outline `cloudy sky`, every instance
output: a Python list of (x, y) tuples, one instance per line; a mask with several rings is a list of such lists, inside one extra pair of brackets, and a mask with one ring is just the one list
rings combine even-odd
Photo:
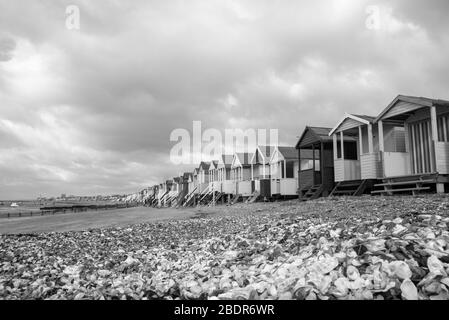
[[(449, 99), (449, 20), (447, 16), (449, 0), (414, 1), (340, 0), (291, 1), (285, 0), (210, 0), (112, 1), (0, 0), (0, 199), (19, 199), (61, 194), (105, 194), (134, 192), (191, 167), (170, 165), (169, 153), (174, 144), (168, 137), (175, 128), (192, 129), (192, 121), (201, 120), (203, 128), (278, 128), (282, 144), (293, 145), (305, 125), (334, 126), (344, 112), (377, 115), (398, 93)], [(80, 9), (80, 30), (67, 28), (67, 6), (73, 4)]]

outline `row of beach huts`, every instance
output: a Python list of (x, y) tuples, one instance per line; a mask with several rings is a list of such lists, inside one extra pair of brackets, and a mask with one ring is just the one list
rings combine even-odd
[(193, 171), (163, 182), (147, 189), (146, 205), (164, 207), (170, 206), (174, 207), (223, 204), (233, 204), (237, 202), (271, 201), (276, 199), (297, 198), (304, 201), (330, 196), (346, 195), (357, 196), (364, 194), (379, 194), (390, 195), (400, 193), (436, 192), (440, 193), (447, 192), (449, 183), (449, 101), (399, 95), (377, 116), (347, 114), (332, 128), (307, 126), (297, 142), (296, 146), (259, 146), (251, 153), (236, 153), (232, 155), (223, 155), (214, 161), (201, 163)]

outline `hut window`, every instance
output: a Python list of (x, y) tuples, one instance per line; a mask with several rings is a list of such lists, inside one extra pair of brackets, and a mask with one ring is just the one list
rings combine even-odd
[(279, 162), (281, 163), (281, 175), (280, 173), (281, 178), (285, 178), (284, 173), (284, 161)]
[(405, 129), (402, 127), (395, 127), (394, 130), (394, 134), (395, 148), (394, 152), (406, 152), (405, 139)]
[[(309, 159), (311, 160), (301, 160), (301, 171), (312, 170), (313, 168), (313, 160)], [(315, 171), (320, 171), (320, 162), (319, 160), (315, 160)]]
[(286, 178), (294, 178), (294, 163), (292, 162), (287, 162), (286, 165)]
[[(355, 141), (345, 141), (344, 144), (344, 159), (349, 160), (358, 160), (357, 151), (357, 142)], [(340, 140), (337, 144), (337, 158), (340, 159), (342, 158), (341, 153)]]

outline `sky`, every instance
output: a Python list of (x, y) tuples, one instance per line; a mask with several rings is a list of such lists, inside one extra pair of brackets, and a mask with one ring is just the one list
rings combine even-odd
[[(192, 132), (193, 121), (201, 121), (202, 129), (279, 129), (279, 144), (293, 146), (306, 125), (333, 127), (346, 112), (376, 116), (398, 93), (449, 100), (449, 21), (447, 17), (449, 0), (414, 1), (340, 0), (291, 1), (287, 0), (214, 0), (112, 1), (0, 0), (0, 199), (22, 199), (65, 194), (86, 195), (132, 193), (194, 168), (196, 164), (174, 165), (169, 154), (176, 142), (170, 141), (171, 132), (179, 128)], [(74, 4), (79, 11), (79, 20), (67, 7)]]

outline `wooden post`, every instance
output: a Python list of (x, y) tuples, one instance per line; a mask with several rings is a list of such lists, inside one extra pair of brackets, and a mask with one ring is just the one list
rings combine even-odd
[(324, 185), (324, 175), (325, 173), (323, 157), (324, 153), (324, 143), (322, 142), (320, 142), (320, 151), (319, 155), (320, 171), (320, 184), (323, 185)]
[(373, 138), (372, 123), (368, 124), (368, 142), (369, 152), (371, 155), (374, 151), (373, 142)]
[(343, 131), (340, 132), (341, 146), (340, 144), (341, 152), (341, 162), (342, 180), (344, 181), (346, 180), (345, 175), (345, 170), (344, 153), (344, 136)]
[[(298, 148), (298, 157), (299, 161), (298, 176), (298, 189), (301, 190), (301, 177), (300, 179), (301, 173), (301, 150), (302, 149)], [(302, 197), (302, 193), (300, 190), (299, 195), (300, 199)]]
[(437, 171), (436, 163), (436, 144), (438, 141), (438, 134), (437, 119), (436, 108), (437, 107), (434, 106), (430, 107), (431, 124), (432, 144), (430, 149), (431, 153), (431, 169), (432, 173)]
[(344, 136), (343, 131), (340, 132), (340, 136), (341, 144), (340, 142), (341, 155), (341, 159), (344, 160)]
[(284, 180), (286, 177), (286, 160), (284, 160)]
[(265, 166), (266, 168), (265, 161), (262, 162), (263, 167), (262, 170), (263, 178), (265, 179), (267, 175), (266, 170)]
[(312, 185), (315, 186), (315, 145), (312, 145), (312, 158), (313, 162), (312, 171)]
[(359, 150), (358, 155), (359, 160), (363, 154), (363, 137), (362, 126), (359, 126), (358, 129), (359, 140), (358, 147)]
[(384, 137), (383, 126), (383, 122), (381, 121), (378, 122), (379, 141), (379, 150), (380, 152), (384, 152)]
[(338, 158), (338, 152), (337, 148), (338, 148), (337, 134), (334, 133), (332, 137), (333, 137), (333, 152), (334, 160), (335, 162)]

